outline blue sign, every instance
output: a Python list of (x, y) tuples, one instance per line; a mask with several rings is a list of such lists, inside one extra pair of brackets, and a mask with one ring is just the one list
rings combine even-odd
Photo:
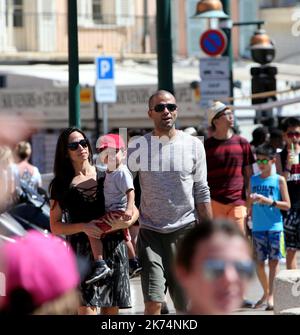
[(203, 51), (207, 54), (211, 56), (215, 56), (220, 55), (225, 51), (227, 44), (227, 40), (226, 36), (221, 30), (211, 29), (206, 31), (201, 35), (200, 42), (200, 46)]
[(95, 98), (98, 103), (112, 103), (116, 102), (117, 98), (116, 88), (114, 75), (114, 57), (104, 57), (100, 56), (95, 59), (96, 67), (96, 73), (95, 94)]
[(96, 72), (97, 80), (103, 80), (110, 79), (114, 79), (114, 58), (112, 57), (97, 57), (96, 60)]

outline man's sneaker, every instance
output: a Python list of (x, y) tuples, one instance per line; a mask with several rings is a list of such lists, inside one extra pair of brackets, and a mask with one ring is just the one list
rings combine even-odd
[(113, 271), (112, 271), (110, 267), (109, 268), (104, 260), (101, 261), (95, 261), (94, 266), (94, 270), (93, 272), (85, 282), (87, 284), (91, 284), (95, 282), (108, 276), (111, 276)]
[(131, 280), (133, 278), (139, 276), (142, 269), (142, 268), (139, 263), (138, 259), (136, 257), (132, 259), (129, 259), (129, 276)]

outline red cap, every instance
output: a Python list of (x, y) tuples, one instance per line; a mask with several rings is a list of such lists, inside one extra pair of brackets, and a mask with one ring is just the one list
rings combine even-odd
[(16, 288), (21, 288), (27, 291), (31, 296), (36, 307), (38, 307), (44, 303), (50, 301), (75, 288), (79, 285), (80, 278), (75, 256), (72, 250), (62, 239), (51, 234), (47, 235), (34, 231), (30, 231), (23, 237), (19, 237), (15, 238), (16, 243), (6, 242), (1, 251), (1, 255), (4, 267), (4, 272), (6, 279), (6, 295), (4, 298), (4, 307), (9, 303), (10, 295)]
[(123, 139), (120, 135), (116, 134), (110, 134), (112, 133), (101, 136), (99, 139), (98, 138), (96, 145), (97, 149), (113, 148), (118, 149), (125, 149), (125, 144)]

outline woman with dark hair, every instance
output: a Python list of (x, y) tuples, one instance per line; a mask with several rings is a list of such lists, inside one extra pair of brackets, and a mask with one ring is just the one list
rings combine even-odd
[[(93, 257), (88, 237), (102, 238), (104, 256), (113, 272), (111, 277), (104, 278), (93, 284), (81, 283), (82, 305), (79, 309), (79, 314), (96, 314), (96, 308), (101, 307), (101, 314), (117, 314), (120, 308), (129, 308), (131, 304), (127, 252), (122, 229), (127, 228), (138, 219), (138, 210), (134, 208), (134, 214), (131, 220), (123, 221), (113, 216), (107, 223), (113, 227), (103, 235), (103, 231), (95, 225), (105, 212), (103, 188), (104, 174), (93, 165), (91, 144), (85, 134), (79, 128), (67, 128), (62, 131), (58, 139), (56, 150), (54, 166), (54, 178), (49, 186), (51, 201), (50, 221), (51, 231), (55, 234), (66, 235), (76, 254), (86, 257), (93, 264)], [(63, 222), (64, 213), (68, 222)]]

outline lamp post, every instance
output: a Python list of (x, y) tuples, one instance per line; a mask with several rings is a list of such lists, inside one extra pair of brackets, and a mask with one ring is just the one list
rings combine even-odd
[(172, 56), (171, 24), (171, 5), (170, 0), (156, 0), (157, 12), (156, 18), (157, 40), (157, 46), (158, 68), (158, 89), (163, 89), (168, 91), (174, 94), (173, 79), (173, 69), (172, 65), (173, 61)]
[(230, 2), (227, 0), (221, 0), (224, 10), (225, 14), (229, 17), (225, 18), (221, 18), (220, 21), (220, 27), (223, 31), (227, 37), (227, 41), (228, 41), (227, 47), (224, 52), (223, 55), (228, 57), (229, 59), (229, 71), (230, 91), (230, 96), (232, 97), (234, 96), (234, 92), (233, 87), (234, 87), (233, 82), (233, 73), (232, 69), (233, 59), (232, 45), (231, 41), (232, 39), (231, 32), (232, 26), (232, 22), (230, 18), (231, 11), (230, 6)]
[[(258, 29), (252, 37), (250, 42), (251, 56), (255, 62), (260, 64), (260, 66), (256, 66), (251, 68), (251, 72), (252, 78), (251, 82), (252, 94), (259, 93), (268, 92), (272, 91), (275, 95), (264, 97), (252, 98), (252, 104), (259, 104), (268, 102), (270, 100), (274, 101), (276, 98), (275, 91), (276, 93), (276, 81), (277, 67), (268, 65), (273, 61), (275, 54), (275, 48), (273, 43), (269, 37), (263, 29)], [(268, 110), (256, 111), (255, 123), (261, 123), (266, 126), (274, 126), (273, 109)]]
[(77, 14), (77, 2), (73, 0), (68, 0), (68, 48), (69, 70), (69, 126), (72, 126), (80, 128), (80, 95), (79, 72), (78, 47), (78, 37)]

